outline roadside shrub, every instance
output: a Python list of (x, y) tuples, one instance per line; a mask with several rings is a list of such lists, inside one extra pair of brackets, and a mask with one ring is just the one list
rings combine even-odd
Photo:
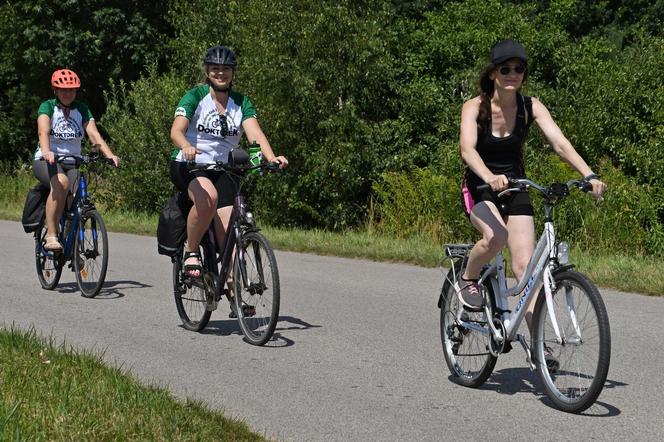
[[(603, 200), (598, 201), (588, 195), (573, 191), (572, 196), (562, 201), (554, 210), (555, 223), (558, 237), (585, 251), (600, 250), (629, 254), (664, 256), (664, 232), (658, 221), (658, 210), (659, 204), (650, 186), (638, 184), (635, 180), (626, 176), (608, 162), (603, 162), (598, 170), (610, 188)], [(372, 230), (402, 238), (424, 236), (437, 243), (474, 241), (478, 237), (462, 210), (459, 188), (459, 179), (439, 175), (427, 169), (415, 169), (407, 173), (386, 173), (372, 186), (376, 196), (369, 224)], [(554, 182), (565, 182), (579, 177), (554, 154), (549, 154), (544, 161), (530, 169), (529, 177), (539, 184), (548, 185)], [(538, 233), (543, 225), (542, 200), (533, 190), (531, 196), (535, 210)]]
[(374, 201), (371, 228), (384, 234), (401, 238), (424, 236), (437, 243), (470, 241), (474, 235), (472, 227), (462, 210), (459, 179), (434, 174), (431, 170), (416, 168), (406, 173), (387, 172), (381, 175), (381, 180), (374, 183), (373, 187), (376, 197)]
[(173, 186), (169, 178), (169, 167), (170, 157), (173, 147), (169, 135), (175, 109), (180, 98), (191, 85), (187, 85), (175, 74), (158, 75), (152, 67), (147, 75), (130, 86), (122, 82), (113, 84), (107, 96), (108, 102), (107, 112), (100, 123), (109, 134), (116, 154), (123, 158), (122, 166), (108, 183), (110, 187), (104, 194), (104, 202), (111, 208), (128, 209), (150, 213), (160, 210), (165, 200), (172, 192)]

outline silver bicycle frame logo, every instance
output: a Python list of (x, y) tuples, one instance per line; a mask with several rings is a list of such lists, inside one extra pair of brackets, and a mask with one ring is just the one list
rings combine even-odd
[(533, 286), (535, 282), (535, 274), (533, 274), (530, 278), (524, 290), (524, 293), (519, 300), (519, 301), (516, 306), (515, 311), (516, 312), (520, 311), (520, 310), (528, 297)]

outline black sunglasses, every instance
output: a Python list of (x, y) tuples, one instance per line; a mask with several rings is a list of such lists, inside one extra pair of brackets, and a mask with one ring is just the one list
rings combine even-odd
[(512, 67), (505, 65), (500, 67), (498, 72), (502, 75), (508, 75), (512, 70), (516, 73), (518, 74), (522, 74), (525, 72), (526, 68), (524, 65), (520, 64), (512, 68)]
[(218, 113), (220, 129), (220, 134), (222, 137), (226, 137), (229, 132), (228, 124), (226, 115), (221, 113)]

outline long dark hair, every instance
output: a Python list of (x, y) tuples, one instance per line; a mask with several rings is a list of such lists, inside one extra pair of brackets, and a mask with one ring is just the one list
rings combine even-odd
[[(489, 62), (484, 68), (480, 76), (479, 82), (480, 92), (480, 99), (481, 99), (477, 121), (478, 127), (481, 131), (485, 129), (489, 121), (491, 114), (491, 100), (493, 96), (495, 88), (494, 80), (490, 78), (491, 73), (499, 66)], [(526, 63), (524, 63), (526, 69), (523, 75), (522, 85), (526, 81), (528, 74), (528, 67)]]
[(479, 129), (484, 130), (488, 123), (491, 113), (491, 99), (494, 93), (495, 88), (494, 81), (490, 78), (490, 74), (494, 71), (496, 67), (493, 63), (490, 63), (485, 66), (479, 79), (480, 95), (481, 100), (477, 120), (477, 122)]

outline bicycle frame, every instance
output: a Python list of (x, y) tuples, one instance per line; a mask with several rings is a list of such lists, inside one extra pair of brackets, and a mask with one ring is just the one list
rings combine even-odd
[[(211, 269), (217, 278), (220, 278), (220, 284), (217, 283), (218, 291), (215, 295), (215, 300), (212, 309), (216, 309), (216, 304), (220, 298), (224, 286), (227, 282), (226, 276), (229, 272), (232, 261), (233, 253), (237, 253), (237, 258), (244, 261), (244, 249), (235, 247), (237, 243), (241, 241), (242, 235), (242, 220), (249, 218), (251, 216), (247, 209), (244, 195), (241, 194), (241, 183), (237, 182), (232, 212), (229, 220), (227, 233), (223, 242), (223, 248), (218, 258), (216, 259), (214, 269)], [(208, 239), (214, 250), (219, 250), (217, 246), (218, 242), (215, 234), (214, 221), (210, 223), (207, 231)], [(242, 266), (240, 266), (241, 277), (245, 286), (249, 285), (246, 269)]]
[[(85, 232), (84, 227), (80, 225), (80, 220), (86, 208), (86, 202), (89, 196), (87, 190), (87, 183), (84, 173), (80, 171), (80, 175), (77, 190), (73, 196), (69, 208), (64, 211), (59, 221), (59, 231), (64, 234), (68, 217), (70, 221), (70, 228), (66, 237), (62, 236), (63, 244), (63, 248), (61, 252), (56, 252), (68, 260), (72, 259), (73, 254), (73, 246), (75, 241), (75, 235), (79, 235), (79, 240), (83, 241)], [(93, 229), (92, 234), (95, 245), (97, 241), (97, 234), (96, 229)], [(47, 254), (57, 254), (46, 250), (42, 248), (42, 253)]]
[[(227, 274), (230, 267), (232, 254), (235, 250), (235, 246), (242, 234), (239, 221), (243, 219), (246, 215), (246, 206), (244, 196), (237, 194), (234, 199), (233, 209), (228, 224), (229, 227), (224, 241), (223, 252), (218, 259), (216, 263), (221, 263), (221, 267), (219, 273), (220, 276)], [(208, 233), (210, 241), (216, 249), (217, 242), (214, 234), (213, 223), (211, 223)], [(237, 250), (241, 258), (242, 250)], [(246, 275), (242, 274), (243, 278), (246, 279)]]
[[(82, 211), (79, 206), (83, 198), (87, 196), (87, 192), (86, 181), (83, 173), (81, 171), (77, 191), (73, 198), (69, 209), (64, 212), (60, 220), (60, 231), (65, 233), (65, 226), (67, 218), (69, 217), (71, 222), (69, 231), (63, 243), (63, 253), (68, 259), (72, 256), (75, 234), (79, 233), (79, 239), (83, 241), (83, 231), (79, 232), (80, 221), (82, 213)], [(93, 233), (96, 242), (96, 232)]]
[[(198, 165), (193, 163), (189, 170), (221, 170), (237, 179), (231, 180), (235, 187), (235, 196), (226, 234), (223, 244), (223, 249), (219, 251), (213, 220), (207, 228), (207, 237), (213, 249), (218, 252), (220, 256), (216, 258), (214, 267), (209, 269), (217, 280), (213, 304), (211, 310), (215, 309), (223, 291), (223, 287), (227, 284), (227, 275), (230, 269), (234, 252), (240, 262), (244, 262), (244, 250), (235, 246), (242, 241), (243, 232), (248, 230), (258, 230), (255, 226), (252, 215), (247, 209), (246, 200), (242, 192), (242, 177), (241, 172), (249, 172), (262, 169), (273, 170), (273, 168), (265, 165), (252, 165), (247, 161), (243, 164), (242, 154), (238, 154), (238, 158), (232, 158), (242, 166), (235, 168), (233, 166), (229, 167), (225, 164), (220, 162)], [(245, 267), (240, 265), (240, 276), (245, 287), (249, 282)], [(256, 258), (260, 263), (260, 255)], [(244, 151), (238, 150), (245, 155)]]
[[(489, 329), (475, 322), (465, 321), (462, 316), (463, 308), (459, 308), (456, 318), (459, 324), (483, 334), (490, 334), (499, 342), (510, 342), (518, 339), (529, 354), (524, 338), (517, 334), (520, 325), (525, 316), (527, 307), (543, 286), (545, 294), (548, 314), (558, 343), (564, 343), (568, 340), (562, 333), (554, 313), (552, 293), (555, 289), (554, 271), (558, 268), (555, 231), (551, 217), (551, 206), (545, 201), (545, 221), (544, 228), (522, 278), (513, 287), (508, 287), (504, 259), (501, 251), (497, 254), (494, 261), (482, 274), (479, 281), (479, 285), (490, 283), (494, 294), (496, 311), (500, 314), (503, 328), (499, 329), (490, 318), (494, 318), (491, 305), (485, 305), (484, 311)], [(575, 340), (581, 340), (581, 333), (576, 316), (576, 311), (571, 295), (567, 292), (566, 301), (572, 324), (575, 330)], [(469, 249), (469, 245), (447, 245), (447, 253), (450, 258), (462, 258), (462, 264), (466, 254)], [(521, 295), (513, 311), (509, 309), (508, 298)], [(463, 266), (459, 272), (463, 273)]]

